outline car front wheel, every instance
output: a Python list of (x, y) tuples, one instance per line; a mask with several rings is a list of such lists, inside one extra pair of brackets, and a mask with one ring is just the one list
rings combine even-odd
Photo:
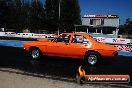
[(92, 66), (94, 66), (98, 64), (100, 59), (100, 55), (98, 53), (94, 52), (88, 52), (85, 56), (84, 58), (85, 62), (86, 63)]
[(30, 52), (30, 56), (31, 56), (33, 60), (39, 60), (41, 56), (41, 50), (40, 52), (39, 48), (31, 48), (29, 54)]

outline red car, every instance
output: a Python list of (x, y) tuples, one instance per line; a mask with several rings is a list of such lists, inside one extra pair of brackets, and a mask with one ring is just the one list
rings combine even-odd
[(58, 37), (52, 40), (40, 39), (38, 40), (40, 41), (36, 41), (26, 42), (24, 44), (24, 49), (30, 54), (32, 58), (36, 60), (40, 58), (43, 53), (43, 55), (52, 56), (64, 57), (75, 58), (79, 58), (83, 60), (87, 63), (91, 65), (96, 65), (102, 57), (113, 57), (118, 54), (116, 48), (110, 45), (104, 44), (105, 43), (100, 43), (93, 39), (89, 34), (83, 33), (63, 33)]

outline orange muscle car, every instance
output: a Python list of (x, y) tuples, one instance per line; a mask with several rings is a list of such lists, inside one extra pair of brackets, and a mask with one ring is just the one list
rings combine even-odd
[(24, 44), (24, 48), (34, 60), (38, 60), (41, 56), (43, 53), (43, 55), (52, 56), (66, 57), (73, 58), (79, 58), (84, 60), (87, 64), (92, 65), (96, 65), (102, 57), (112, 57), (118, 54), (116, 48), (110, 45), (104, 44), (105, 43), (100, 43), (93, 39), (89, 34), (83, 33), (61, 33), (60, 36), (52, 40), (42, 39), (38, 39), (38, 41), (34, 41), (26, 42)]

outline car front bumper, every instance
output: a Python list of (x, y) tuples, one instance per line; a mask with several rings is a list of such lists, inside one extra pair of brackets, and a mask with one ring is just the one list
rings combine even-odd
[(115, 55), (113, 56), (118, 56), (118, 51), (117, 51), (113, 53)]

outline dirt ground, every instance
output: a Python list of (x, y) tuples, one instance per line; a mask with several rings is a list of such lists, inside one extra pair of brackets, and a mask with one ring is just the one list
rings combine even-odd
[[(58, 80), (54, 80), (46, 78), (42, 78), (30, 76), (19, 74), (8, 72), (4, 71), (0, 71), (0, 88), (107, 88), (105, 87), (110, 88), (120, 88), (121, 86), (120, 87), (108, 85), (109, 84), (88, 84), (80, 85), (75, 82), (69, 82)], [(124, 88), (128, 88), (130, 87), (125, 87)], [(124, 87), (122, 86), (122, 88)], [(7, 71), (7, 68), (6, 69)]]

